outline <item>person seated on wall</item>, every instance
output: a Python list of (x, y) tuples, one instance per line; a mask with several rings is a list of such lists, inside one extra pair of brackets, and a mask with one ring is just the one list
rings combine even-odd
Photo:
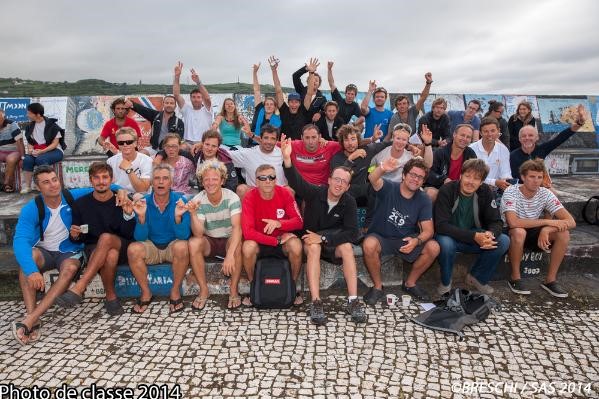
[(57, 124), (57, 119), (45, 117), (43, 104), (38, 103), (32, 103), (27, 106), (27, 116), (30, 121), (25, 128), (25, 138), (27, 142), (27, 149), (23, 161), (23, 171), (24, 183), (20, 193), (26, 194), (32, 191), (31, 183), (34, 167), (42, 165), (53, 165), (59, 162), (63, 159), (63, 152), (66, 147), (64, 139), (65, 130)]
[(172, 191), (174, 172), (173, 168), (167, 164), (154, 165), (152, 172), (152, 193), (144, 196), (136, 194), (134, 199), (133, 208), (136, 220), (134, 235), (135, 242), (130, 244), (127, 251), (129, 266), (141, 290), (141, 294), (133, 308), (133, 313), (144, 313), (152, 301), (152, 293), (149, 286), (147, 265), (151, 265), (166, 262), (172, 263), (173, 283), (170, 294), (169, 308), (170, 314), (182, 311), (184, 307), (181, 291), (181, 285), (186, 272), (189, 267), (188, 239), (190, 235), (190, 220), (186, 203), (182, 194)]
[(0, 186), (0, 190), (9, 193), (14, 193), (16, 185), (15, 178), (15, 172), (21, 160), (25, 153), (22, 133), (17, 123), (7, 118), (4, 110), (0, 109), (0, 161), (5, 163), (4, 179)]
[[(229, 151), (222, 147), (222, 137), (220, 133), (214, 129), (210, 129), (203, 134), (201, 142), (194, 145), (192, 150), (194, 154), (194, 161), (196, 165), (196, 177), (205, 162), (211, 163), (217, 161), (223, 163), (227, 169), (226, 179), (224, 183), (224, 187), (235, 192), (239, 184), (238, 176)], [(201, 179), (198, 179), (198, 187), (200, 190), (203, 188)], [(240, 147), (232, 152), (241, 151), (246, 151)], [(241, 129), (247, 130), (250, 126), (245, 126)]]
[(113, 156), (119, 152), (116, 135), (118, 130), (123, 127), (128, 127), (134, 129), (138, 140), (142, 134), (138, 123), (132, 118), (128, 117), (129, 110), (131, 109), (131, 105), (123, 98), (116, 98), (111, 104), (110, 108), (114, 116), (113, 118), (106, 121), (98, 138), (98, 142), (106, 152), (109, 157)]
[(131, 193), (141, 192), (142, 193), (148, 192), (150, 185), (150, 177), (152, 170), (152, 160), (149, 156), (137, 151), (136, 147), (138, 140), (135, 130), (129, 127), (122, 127), (116, 133), (116, 138), (119, 151), (113, 156), (108, 158), (107, 162), (111, 167), (113, 171), (113, 182)]
[(162, 159), (161, 163), (170, 165), (174, 171), (174, 176), (172, 188), (173, 191), (188, 195), (192, 193), (192, 189), (190, 185), (190, 180), (195, 173), (195, 168), (194, 163), (190, 158), (186, 152), (181, 152), (181, 137), (175, 133), (168, 133), (162, 141), (162, 148), (166, 156)]
[[(540, 249), (550, 253), (549, 267), (546, 278), (541, 287), (554, 297), (563, 298), (568, 297), (568, 293), (557, 281), (557, 274), (566, 252), (570, 239), (570, 231), (576, 227), (574, 219), (551, 190), (541, 186), (547, 171), (542, 159), (526, 160), (520, 167), (519, 173), (522, 183), (508, 187), (502, 196), (501, 205), (501, 215), (507, 226), (511, 242), (508, 253), (511, 265), (511, 275), (508, 285), (512, 292), (523, 295), (528, 295), (532, 292), (522, 283), (520, 269), (524, 248), (536, 250)], [(552, 218), (545, 217), (548, 212)]]
[(105, 291), (104, 308), (110, 316), (121, 315), (124, 311), (119, 299), (116, 295), (115, 286), (116, 269), (118, 265), (127, 263), (127, 248), (132, 239), (135, 226), (131, 200), (125, 196), (118, 197), (111, 189), (111, 183), (113, 176), (112, 167), (105, 162), (93, 162), (89, 168), (89, 179), (92, 186), (93, 192), (77, 199), (72, 210), (72, 224), (69, 231), (71, 241), (78, 244), (83, 242), (85, 255), (88, 260), (83, 273), (74, 285), (57, 298), (56, 304), (65, 308), (69, 308), (79, 305), (83, 300), (84, 292), (96, 274), (100, 275)]
[(200, 291), (192, 306), (193, 310), (202, 311), (210, 294), (205, 271), (205, 257), (219, 257), (223, 258), (222, 271), (225, 276), (231, 277), (229, 301), (227, 307), (232, 310), (241, 306), (241, 299), (238, 288), (242, 267), (241, 244), (242, 237), (241, 224), (241, 201), (234, 191), (222, 187), (227, 177), (227, 168), (223, 163), (216, 160), (203, 162), (197, 172), (198, 180), (202, 183), (203, 190), (187, 203), (190, 216), (192, 235), (188, 243), (191, 263), (191, 267), (198, 283)]

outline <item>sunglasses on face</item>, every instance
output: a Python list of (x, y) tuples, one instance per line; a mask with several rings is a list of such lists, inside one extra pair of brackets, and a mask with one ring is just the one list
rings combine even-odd
[(257, 176), (256, 179), (260, 181), (264, 182), (268, 180), (272, 181), (276, 180), (276, 176), (274, 175), (260, 175), (262, 176)]
[(126, 145), (131, 145), (135, 143), (135, 140), (126, 140), (122, 141), (117, 141), (117, 143), (119, 146)]

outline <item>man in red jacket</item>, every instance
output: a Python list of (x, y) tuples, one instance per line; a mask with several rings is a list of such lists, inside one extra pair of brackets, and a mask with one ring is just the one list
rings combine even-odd
[[(244, 197), (242, 203), (242, 216), (241, 221), (244, 240), (242, 247), (243, 265), (249, 280), (253, 279), (256, 259), (266, 257), (287, 257), (290, 262), (293, 280), (298, 280), (302, 259), (302, 244), (300, 239), (291, 232), (302, 229), (303, 223), (299, 210), (292, 194), (286, 188), (276, 185), (276, 173), (273, 165), (260, 165), (256, 170), (256, 188), (250, 190)], [(295, 301), (296, 305), (301, 304), (303, 298), (298, 294)], [(249, 298), (245, 297), (243, 305), (250, 305)]]

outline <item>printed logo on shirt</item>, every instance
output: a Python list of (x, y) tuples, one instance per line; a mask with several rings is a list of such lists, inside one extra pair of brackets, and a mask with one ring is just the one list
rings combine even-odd
[(285, 210), (283, 209), (277, 209), (276, 211), (277, 219), (280, 219), (284, 217), (285, 215)]
[(320, 162), (325, 160), (325, 158), (324, 154), (313, 155), (315, 156), (305, 155), (297, 155), (295, 159), (299, 162), (306, 163), (313, 163)]
[(497, 206), (497, 205), (495, 200), (492, 200), (491, 204), (490, 204), (492, 208), (495, 208), (496, 210)]
[(512, 206), (513, 205), (513, 201), (506, 201), (506, 206)]
[(341, 216), (338, 214), (334, 214), (333, 217), (337, 217), (337, 218)]
[(400, 212), (394, 208), (393, 208), (388, 218), (388, 222), (389, 222), (395, 226), (395, 227), (400, 228), (405, 225), (406, 221), (407, 218), (408, 220), (409, 215), (404, 215)]
[(557, 199), (554, 200), (554, 205), (556, 206), (560, 206), (561, 204), (561, 202)]

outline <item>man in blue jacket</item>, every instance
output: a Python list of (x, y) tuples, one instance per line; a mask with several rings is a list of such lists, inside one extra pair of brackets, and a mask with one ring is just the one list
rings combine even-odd
[(190, 220), (183, 194), (171, 191), (174, 170), (169, 164), (160, 164), (153, 167), (152, 176), (152, 193), (134, 199), (133, 209), (136, 215), (136, 224), (134, 232), (134, 238), (136, 242), (130, 244), (127, 251), (130, 268), (141, 289), (141, 295), (133, 309), (133, 313), (143, 313), (151, 303), (152, 295), (148, 281), (147, 265), (172, 262), (173, 278), (173, 284), (170, 295), (170, 313), (178, 312), (184, 309), (180, 290), (182, 282), (189, 264), (189, 254), (187, 241), (190, 235)]
[[(43, 210), (41, 221), (36, 198), (29, 201), (22, 210), (15, 229), (13, 248), (16, 259), (20, 266), (19, 279), (27, 314), (23, 320), (12, 322), (12, 331), (16, 340), (22, 345), (37, 341), (41, 336), (41, 324), (38, 319), (53, 305), (55, 299), (67, 289), (80, 268), (82, 256), (82, 244), (69, 241), (69, 231), (72, 220), (72, 210), (69, 202), (62, 191), (61, 183), (52, 166), (43, 165), (37, 167), (33, 174), (33, 178), (41, 193), (40, 199)], [(38, 304), (36, 300), (36, 293), (44, 291), (45, 286), (43, 273), (55, 268), (60, 271), (57, 279)], [(89, 193), (91, 189), (72, 189), (71, 194), (74, 200)]]

